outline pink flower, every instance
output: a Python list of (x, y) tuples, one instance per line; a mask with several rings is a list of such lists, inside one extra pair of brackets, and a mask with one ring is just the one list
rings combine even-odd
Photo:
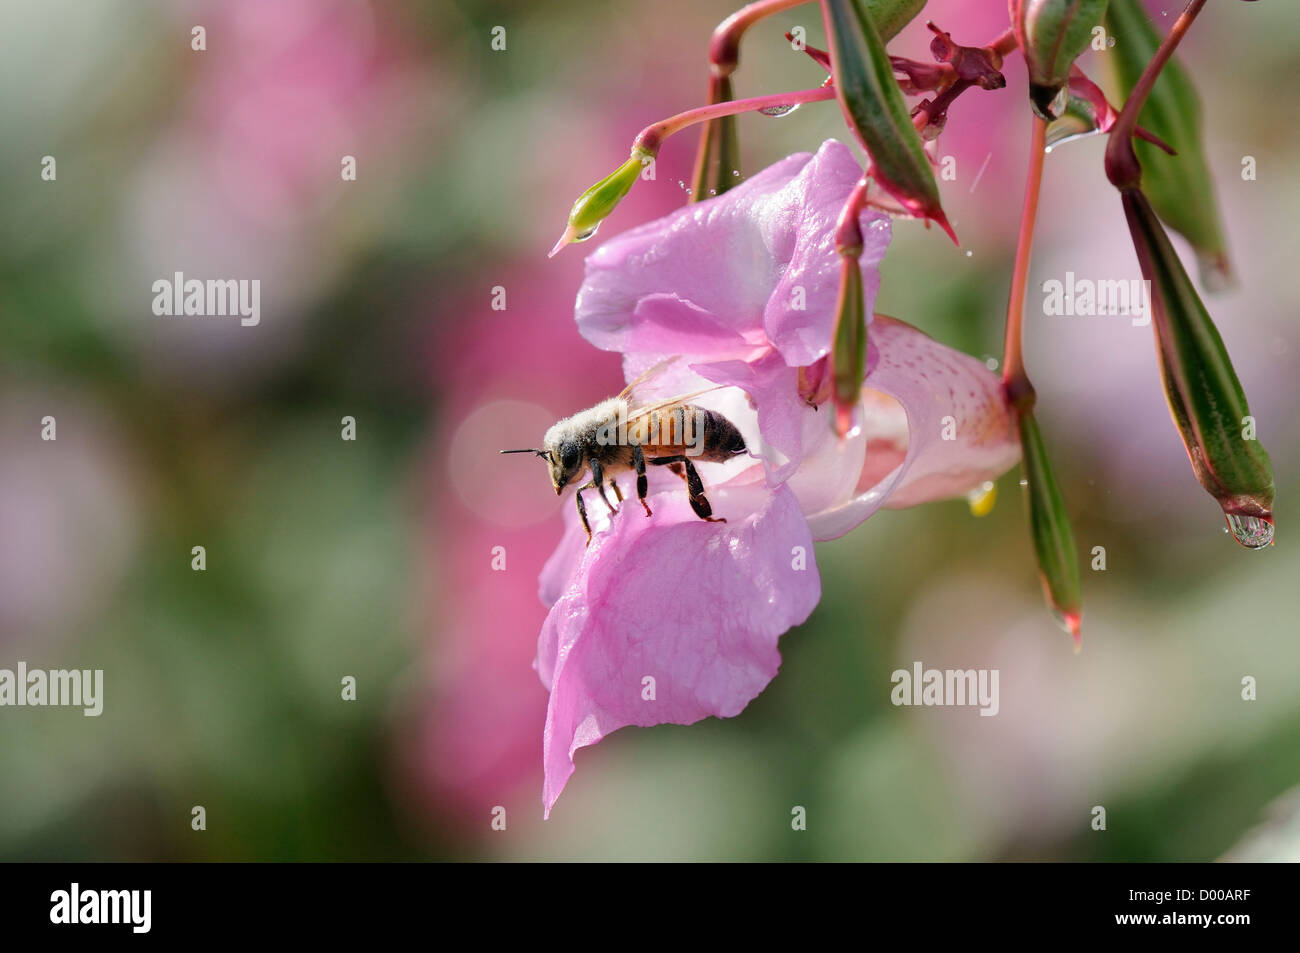
[[(694, 401), (722, 413), (739, 428), (751, 453), (729, 463), (699, 465), (714, 512), (728, 522), (711, 524), (695, 518), (678, 477), (651, 469), (650, 519), (632, 499), (611, 516), (597, 500), (587, 506), (594, 535), (590, 546), (570, 506), (565, 535), (540, 576), (541, 597), (551, 608), (540, 635), (536, 668), (550, 695), (544, 739), (544, 807), (547, 815), (573, 770), (573, 752), (626, 725), (682, 724), (740, 713), (779, 669), (778, 637), (808, 618), (821, 596), (812, 542), (845, 534), (882, 506), (905, 506), (964, 493), (1005, 471), (1018, 457), (1018, 442), (1000, 382), (981, 362), (945, 347), (901, 322), (879, 316), (871, 323), (868, 368), (859, 425), (843, 443), (831, 433), (829, 413), (812, 408), (799, 393), (798, 368), (817, 364), (831, 349), (839, 268), (833, 237), (835, 218), (862, 171), (845, 145), (828, 140), (816, 154), (791, 155), (717, 199), (691, 205), (606, 243), (589, 258), (577, 306), (578, 329), (597, 347), (622, 352), (628, 380), (666, 357), (680, 355), (658, 384), (669, 394), (727, 385)], [(863, 273), (867, 312), (871, 312), (890, 229), (887, 216), (863, 212)]]

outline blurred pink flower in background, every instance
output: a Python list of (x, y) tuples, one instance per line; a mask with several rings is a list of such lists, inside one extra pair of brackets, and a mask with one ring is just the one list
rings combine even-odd
[[(449, 430), (433, 437), (426, 470), (432, 494), (428, 533), (430, 576), (441, 585), (427, 597), (436, 637), (429, 660), (430, 685), (421, 687), (420, 729), (411, 735), (417, 748), (406, 755), (422, 791), (455, 815), (483, 817), (496, 804), (509, 804), (511, 791), (539, 771), (538, 727), (545, 717), (545, 698), (529, 665), (545, 609), (537, 599), (536, 573), (553, 544), (557, 500), (542, 475), (497, 454), (522, 428), (544, 429), (566, 408), (590, 402), (593, 387), (612, 393), (621, 386), (614, 360), (602, 372), (576, 334), (569, 316), (577, 262), (547, 266), (541, 253), (536, 264), (514, 266), (510, 289), (528, 289), (529, 306), (501, 312), (489, 310), (489, 285), (454, 309), (465, 320), (435, 328), (432, 357), (448, 385), (441, 416)], [(494, 547), (502, 547), (506, 570), (491, 571)]]
[[(41, 387), (28, 382), (29, 391), (6, 388), (0, 395), (0, 525), (0, 644), (29, 643), (37, 658), (50, 658), (50, 637), (75, 631), (110, 603), (133, 561), (139, 540), (138, 474), (123, 443), (120, 429), (87, 395), (43, 382)], [(42, 438), (48, 427), (51, 440)]]
[[(434, 83), (397, 36), (398, 24), (380, 18), (370, 3), (234, 0), (174, 11), (187, 30), (194, 21), (205, 27), (207, 51), (189, 51), (191, 72), (173, 121), (143, 148), (127, 197), (120, 230), (131, 238), (124, 250), (112, 245), (101, 252), (132, 277), (117, 284), (128, 323), (152, 369), (221, 389), (267, 373), (303, 341), (303, 320), (330, 289), (348, 256), (365, 248), (369, 228), (383, 223), (378, 211), (394, 198), (390, 184), (401, 180), (409, 151), (401, 148), (440, 112)], [(261, 282), (261, 324), (252, 331), (230, 321), (159, 318), (149, 312), (151, 282), (178, 272), (197, 279), (255, 278)], [(356, 180), (342, 177), (344, 156), (356, 158)], [(364, 217), (354, 214), (357, 203), (371, 209)]]

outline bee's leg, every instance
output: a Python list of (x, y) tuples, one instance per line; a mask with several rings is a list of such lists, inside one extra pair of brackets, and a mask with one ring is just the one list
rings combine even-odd
[(597, 489), (598, 494), (606, 506), (611, 515), (615, 512), (615, 508), (610, 502), (605, 493), (603, 469), (599, 462), (593, 459), (590, 464), (591, 477), (591, 481), (587, 486)]
[(613, 491), (619, 503), (623, 502), (623, 496), (620, 488), (617, 482), (613, 477), (608, 482), (610, 487)]
[(575, 494), (576, 507), (583, 527), (586, 533), (586, 545), (590, 545), (592, 538), (592, 534), (587, 516), (585, 504), (582, 498), (582, 490), (590, 487), (590, 484), (578, 489)]
[(646, 463), (641, 446), (638, 444), (633, 446), (633, 462), (637, 478), (637, 496), (648, 518), (653, 513), (646, 502), (646, 497), (648, 493), (648, 484), (645, 467)]
[(689, 499), (692, 508), (698, 517), (708, 522), (726, 522), (725, 518), (717, 518), (713, 517), (710, 503), (705, 495), (702, 481), (697, 471), (689, 459), (683, 460), (686, 475)]
[(679, 476), (685, 481), (687, 478), (684, 466), (686, 459), (684, 455), (675, 455), (656, 458), (648, 462), (652, 465), (667, 466), (669, 470)]

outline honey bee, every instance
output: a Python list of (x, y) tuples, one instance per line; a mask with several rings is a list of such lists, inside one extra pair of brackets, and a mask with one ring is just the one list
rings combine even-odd
[(677, 359), (671, 358), (650, 368), (619, 394), (553, 425), (545, 432), (542, 449), (503, 450), (499, 453), (532, 453), (547, 460), (551, 481), (557, 495), (587, 469), (591, 478), (575, 492), (576, 507), (590, 546), (592, 536), (582, 492), (594, 488), (611, 514), (617, 511), (606, 495), (606, 481), (620, 504), (624, 499), (614, 475), (635, 471), (637, 496), (648, 518), (653, 514), (646, 500), (648, 489), (646, 466), (666, 466), (685, 481), (690, 505), (700, 519), (711, 522), (726, 522), (714, 516), (694, 461), (725, 462), (748, 450), (737, 427), (721, 413), (690, 403), (692, 399), (718, 389), (723, 385), (645, 403), (634, 396), (634, 391)]

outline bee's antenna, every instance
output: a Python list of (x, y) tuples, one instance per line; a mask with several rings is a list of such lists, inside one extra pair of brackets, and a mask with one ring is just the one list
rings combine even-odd
[(547, 451), (535, 449), (513, 449), (511, 450), (501, 450), (498, 452), (502, 454), (521, 453), (533, 453), (541, 457), (545, 458), (548, 456)]

